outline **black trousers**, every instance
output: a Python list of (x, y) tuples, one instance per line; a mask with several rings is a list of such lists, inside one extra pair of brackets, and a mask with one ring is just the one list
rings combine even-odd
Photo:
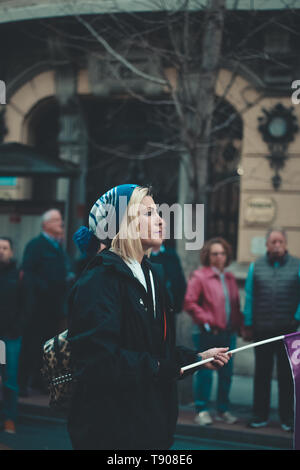
[[(278, 385), (279, 407), (279, 416), (282, 423), (289, 424), (293, 424), (294, 404), (294, 388), (292, 375), (288, 359), (283, 341), (279, 340), (255, 348), (255, 364), (254, 387), (254, 393), (253, 414), (262, 421), (268, 421), (270, 406), (271, 382), (274, 363), (276, 358)], [(272, 333), (256, 336), (254, 341), (258, 341), (280, 335), (283, 333), (274, 332)]]
[(29, 385), (39, 388), (43, 388), (43, 382), (40, 370), (42, 366), (42, 348), (44, 343), (49, 339), (60, 332), (59, 330), (60, 324), (60, 316), (57, 312), (57, 309), (47, 309), (44, 305), (43, 310), (41, 309), (35, 314), (31, 320), (26, 323), (23, 331), (22, 340), (19, 363), (19, 371), (18, 378), (20, 387), (25, 388)]

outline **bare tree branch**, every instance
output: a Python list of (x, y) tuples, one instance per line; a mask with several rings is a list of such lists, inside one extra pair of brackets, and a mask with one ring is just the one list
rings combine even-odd
[(138, 76), (142, 78), (161, 85), (167, 86), (169, 85), (167, 81), (163, 79), (156, 77), (150, 75), (145, 73), (137, 68), (124, 57), (114, 50), (102, 36), (86, 21), (79, 15), (75, 15), (75, 17), (97, 40), (105, 49), (109, 54), (121, 63), (126, 67), (132, 72)]

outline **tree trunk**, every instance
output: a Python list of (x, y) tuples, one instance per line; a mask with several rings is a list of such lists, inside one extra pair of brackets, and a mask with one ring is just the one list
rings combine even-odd
[[(191, 125), (183, 138), (189, 151), (182, 157), (179, 184), (179, 202), (181, 205), (190, 203), (197, 204), (204, 204), (204, 212), (206, 221), (208, 210), (208, 190), (207, 186), (208, 180), (208, 164), (211, 127), (215, 101), (215, 91), (221, 51), (226, 0), (211, 0), (208, 5), (205, 17), (205, 23), (202, 47), (202, 55), (201, 68), (197, 77), (198, 85), (188, 87), (193, 91), (194, 107), (196, 106), (195, 116), (191, 116)], [(178, 253), (181, 258), (186, 277), (199, 265), (199, 250), (186, 250), (186, 240), (182, 239), (177, 241), (177, 247)], [(186, 141), (191, 135), (190, 142)], [(187, 166), (191, 167), (191, 171), (188, 170)]]
[[(204, 204), (204, 225), (207, 218), (208, 208), (208, 190), (207, 186), (208, 180), (208, 164), (211, 126), (215, 100), (215, 91), (222, 41), (225, 7), (225, 0), (211, 0), (207, 8), (202, 48), (202, 58), (201, 69), (198, 75), (198, 80), (197, 94), (193, 97), (197, 107), (195, 115), (191, 117), (191, 126), (185, 137), (194, 134), (194, 149), (181, 156), (179, 182), (179, 204), (193, 204), (194, 209), (197, 204)], [(183, 235), (182, 239), (177, 240), (177, 251), (182, 263), (183, 269), (187, 278), (200, 264), (199, 254), (200, 250), (186, 250), (187, 241)], [(177, 316), (177, 343), (194, 348), (192, 341), (192, 318), (185, 312)], [(182, 405), (193, 401), (192, 386), (192, 377), (181, 383), (179, 387), (179, 400)], [(196, 211), (192, 211), (189, 223), (195, 227), (195, 221)], [(201, 231), (205, 234), (205, 227), (200, 227)]]

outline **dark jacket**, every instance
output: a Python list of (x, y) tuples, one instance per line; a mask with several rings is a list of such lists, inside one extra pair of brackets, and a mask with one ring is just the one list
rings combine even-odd
[(299, 276), (300, 260), (292, 256), (287, 252), (276, 264), (268, 254), (260, 258), (254, 263), (253, 280), (253, 324), (255, 332), (275, 331), (279, 331), (283, 334), (295, 331), (297, 325), (294, 317), (300, 301), (300, 289)]
[(16, 266), (15, 260), (8, 263), (0, 263), (0, 297), (1, 301), (0, 306), (0, 337), (15, 338), (20, 336), (22, 328), (22, 293), (21, 282), (19, 278), (19, 272)]
[(179, 313), (182, 311), (184, 298), (186, 290), (187, 285), (186, 281), (181, 265), (179, 258), (176, 252), (173, 248), (169, 247), (165, 247), (165, 251), (157, 254), (151, 254), (150, 259), (152, 263), (157, 263), (163, 265), (166, 280), (166, 284), (172, 296), (173, 300), (174, 309), (174, 313)]
[(22, 265), (22, 270), (24, 273), (24, 283), (26, 291), (26, 313), (27, 317), (34, 314), (41, 315), (43, 311), (50, 310), (58, 315), (63, 313), (63, 308), (65, 300), (67, 285), (66, 280), (67, 276), (66, 261), (65, 253), (61, 247), (57, 248), (42, 234), (29, 242), (25, 249)]
[(69, 336), (76, 379), (68, 421), (68, 427), (73, 445), (77, 449), (148, 449), (170, 448), (172, 442), (178, 414), (176, 381), (179, 368), (197, 360), (196, 352), (175, 346), (175, 327), (170, 305), (163, 286), (158, 275), (159, 265), (155, 268), (145, 257), (142, 264), (145, 269), (152, 269), (157, 299), (157, 320), (151, 311), (148, 294), (142, 285), (133, 275), (130, 269), (119, 256), (108, 250), (103, 250), (77, 282), (72, 291), (69, 304)]

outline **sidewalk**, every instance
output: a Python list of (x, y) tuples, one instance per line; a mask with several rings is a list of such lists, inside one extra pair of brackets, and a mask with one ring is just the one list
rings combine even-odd
[[(252, 417), (253, 377), (234, 375), (232, 385), (230, 397), (231, 401), (231, 412), (238, 418), (238, 422), (232, 425), (227, 424), (219, 421), (214, 420), (213, 425), (202, 427), (194, 423), (194, 419), (196, 414), (193, 403), (185, 406), (181, 406), (179, 416), (177, 428), (178, 434), (187, 434), (209, 439), (215, 439), (266, 446), (281, 449), (292, 449), (293, 441), (293, 434), (282, 430), (277, 410), (278, 398), (278, 389), (276, 380), (272, 380), (271, 395), (271, 408), (268, 426), (260, 429), (253, 429), (246, 426)], [(215, 403), (217, 380), (214, 373), (212, 400), (210, 409), (213, 419), (216, 414), (214, 403)]]
[[(253, 377), (234, 375), (231, 392), (232, 413), (238, 417), (238, 423), (230, 425), (215, 420), (211, 426), (201, 427), (194, 422), (195, 412), (193, 403), (180, 407), (176, 433), (182, 435), (196, 436), (202, 438), (244, 443), (266, 446), (278, 449), (291, 449), (292, 445), (293, 435), (282, 430), (277, 412), (277, 380), (272, 380), (271, 410), (269, 423), (267, 427), (255, 430), (246, 426), (251, 418)], [(20, 398), (19, 403), (20, 419), (26, 416), (30, 416), (36, 419), (46, 419), (64, 422), (65, 418), (63, 414), (49, 409), (47, 395), (41, 395), (33, 391), (28, 398)], [(216, 391), (216, 378), (214, 377), (211, 409), (212, 417), (215, 413), (214, 402)]]

